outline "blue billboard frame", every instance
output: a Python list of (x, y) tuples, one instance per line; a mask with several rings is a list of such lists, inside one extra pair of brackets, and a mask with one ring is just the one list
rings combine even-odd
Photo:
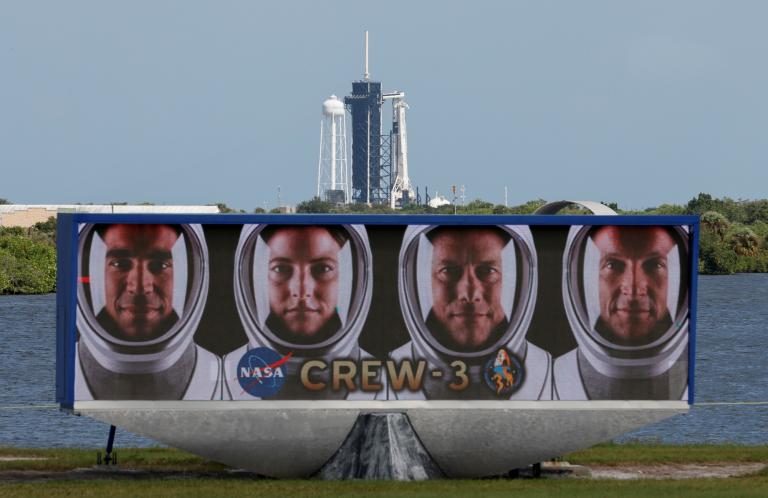
[(358, 224), (373, 225), (500, 225), (559, 226), (588, 225), (642, 226), (688, 226), (690, 231), (689, 292), (688, 404), (693, 405), (695, 401), (695, 379), (696, 327), (700, 220), (698, 216), (640, 215), (404, 215), (353, 214), (128, 214), (58, 213), (57, 228), (57, 304), (56, 381), (56, 401), (63, 410), (72, 410), (74, 405), (74, 363), (75, 356), (78, 256), (78, 227), (82, 224), (114, 223), (135, 224), (157, 223), (164, 224), (203, 224), (226, 225), (254, 224), (309, 225)]

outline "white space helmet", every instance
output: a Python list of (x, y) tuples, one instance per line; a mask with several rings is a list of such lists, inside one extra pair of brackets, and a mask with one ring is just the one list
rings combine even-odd
[[(364, 225), (334, 225), (313, 227), (298, 225), (261, 225), (245, 225), (242, 230), (235, 256), (234, 285), (237, 308), (251, 345), (269, 347), (273, 349), (293, 351), (295, 357), (318, 356), (329, 358), (347, 357), (357, 350), (359, 337), (370, 307), (372, 288), (372, 254)], [(268, 321), (271, 311), (269, 296), (269, 279), (270, 249), (263, 236), (265, 232), (286, 228), (324, 228), (336, 233), (341, 247), (338, 254), (338, 288), (337, 305), (335, 310), (339, 325), (338, 330), (314, 343), (296, 342), (270, 327)]]
[[(441, 365), (449, 358), (481, 359), (497, 352), (499, 348), (505, 347), (517, 355), (524, 354), (525, 338), (533, 313), (536, 299), (538, 281), (537, 274), (537, 258), (531, 233), (527, 226), (507, 225), (477, 226), (466, 227), (456, 226), (425, 226), (411, 225), (406, 230), (399, 256), (398, 287), (400, 304), (417, 356), (429, 359), (432, 364)], [(468, 228), (501, 230), (510, 236), (502, 251), (502, 276), (501, 305), (506, 318), (507, 328), (495, 343), (480, 351), (471, 352), (452, 349), (439, 341), (428, 328), (427, 319), (433, 305), (432, 272), (433, 246), (427, 234), (436, 228), (457, 229)]]
[[(620, 379), (649, 378), (665, 373), (679, 360), (687, 345), (689, 310), (687, 286), (688, 234), (685, 227), (645, 227), (665, 229), (675, 243), (667, 254), (663, 255), (667, 270), (665, 303), (668, 314), (657, 322), (658, 328), (644, 341), (618, 341), (599, 331), (598, 327), (607, 329), (608, 325), (598, 325), (601, 321), (600, 285), (601, 251), (590, 236), (601, 227), (585, 226), (572, 226), (569, 232), (563, 257), (562, 289), (565, 310), (575, 338), (583, 355), (598, 372), (608, 377)], [(613, 227), (619, 230), (635, 230), (643, 227)]]
[(209, 276), (208, 251), (201, 226), (196, 224), (168, 225), (179, 234), (170, 251), (173, 270), (171, 299), (172, 313), (166, 324), (160, 327), (151, 339), (141, 340), (128, 340), (123, 337), (117, 337), (111, 329), (117, 325), (106, 326), (105, 322), (108, 306), (106, 271), (108, 248), (100, 233), (116, 224), (84, 224), (79, 227), (79, 264), (77, 326), (81, 340), (98, 363), (107, 370), (122, 374), (143, 374), (160, 372), (175, 364), (191, 343), (200, 321), (207, 297)]

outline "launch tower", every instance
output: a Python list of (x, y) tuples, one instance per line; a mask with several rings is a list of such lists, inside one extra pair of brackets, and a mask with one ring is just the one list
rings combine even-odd
[(381, 111), (382, 101), (381, 82), (371, 81), (368, 69), (368, 31), (365, 35), (365, 66), (363, 79), (353, 82), (352, 94), (346, 97), (344, 101), (351, 115), (352, 121), (352, 201), (356, 203), (379, 204), (388, 202), (391, 179), (391, 170), (388, 166), (388, 160), (382, 168), (382, 156)]
[[(405, 93), (398, 91), (382, 94), (381, 82), (371, 81), (368, 66), (368, 34), (366, 30), (364, 58), (365, 62), (363, 79), (352, 83), (353, 87), (351, 95), (345, 97), (344, 102), (352, 120), (352, 176), (351, 195), (353, 203), (378, 204), (388, 205), (393, 208), (403, 207), (416, 199), (415, 191), (408, 176), (406, 125), (405, 120), (405, 111), (408, 107), (404, 100)], [(382, 132), (382, 106), (386, 100), (392, 100), (393, 118), (391, 131), (387, 133)]]

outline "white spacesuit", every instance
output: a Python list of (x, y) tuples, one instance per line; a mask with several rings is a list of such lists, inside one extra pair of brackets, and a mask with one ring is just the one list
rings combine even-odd
[[(525, 337), (533, 314), (537, 291), (537, 259), (532, 236), (528, 226), (494, 226), (488, 227), (508, 236), (501, 250), (501, 288), (499, 300), (504, 316), (503, 322), (494, 327), (492, 334), (499, 337), (494, 343), (479, 351), (453, 350), (435, 338), (435, 329), (441, 326), (434, 312), (435, 299), (432, 281), (433, 247), (428, 234), (435, 226), (410, 226), (406, 231), (401, 248), (398, 284), (401, 308), (411, 340), (391, 353), (390, 357), (396, 362), (425, 360), (427, 364), (421, 389), (414, 391), (405, 388), (395, 392), (391, 378), (389, 399), (407, 400), (420, 399), (490, 399), (547, 400), (552, 398), (551, 383), (552, 360), (549, 353), (527, 341)], [(522, 383), (512, 392), (499, 395), (488, 385), (486, 373), (488, 362), (493, 360), (502, 348), (519, 360), (522, 367)], [(469, 385), (463, 389), (454, 390), (449, 385), (457, 386), (465, 374)]]
[(270, 249), (262, 235), (262, 231), (275, 229), (266, 225), (244, 225), (235, 256), (235, 294), (238, 311), (248, 338), (248, 343), (226, 355), (223, 360), (225, 397), (236, 400), (260, 399), (243, 390), (238, 380), (237, 367), (242, 357), (251, 349), (261, 347), (269, 348), (284, 356), (290, 354), (290, 359), (283, 364), (285, 383), (279, 391), (268, 399), (337, 399), (360, 400), (383, 399), (386, 395), (386, 376), (382, 368), (376, 382), (384, 386), (378, 392), (363, 392), (358, 385), (355, 391), (325, 389), (320, 391), (312, 391), (303, 386), (300, 380), (300, 368), (309, 359), (324, 361), (328, 366), (324, 371), (313, 370), (312, 381), (329, 383), (332, 360), (352, 360), (359, 366), (362, 360), (374, 358), (359, 346), (358, 340), (370, 307), (372, 287), (372, 256), (365, 227), (361, 225), (340, 225), (332, 228), (344, 235), (337, 256), (338, 274), (335, 312), (322, 327), (326, 331), (317, 342), (296, 340), (280, 330), (283, 323), (271, 310), (269, 291), (269, 274)]
[[(616, 309), (617, 305), (607, 306), (610, 290), (600, 279), (601, 268), (605, 272), (606, 260), (590, 235), (597, 230), (589, 226), (573, 226), (569, 232), (563, 258), (563, 297), (566, 313), (578, 347), (554, 360), (554, 398), (562, 400), (584, 400), (595, 399), (686, 400), (688, 396), (688, 328), (689, 312), (685, 266), (688, 258), (688, 233), (681, 227), (662, 228), (670, 248), (666, 254), (653, 255), (660, 261), (637, 266), (634, 278), (652, 264), (664, 268), (665, 277), (658, 280), (657, 299), (666, 304), (652, 303), (654, 308), (667, 311), (660, 316), (652, 331), (643, 339), (619, 340), (605, 319), (601, 317), (601, 300), (607, 300), (602, 305), (603, 309)], [(625, 282), (623, 292), (628, 295), (633, 292)], [(638, 304), (623, 304), (624, 308), (647, 306)], [(639, 253), (643, 251), (636, 242), (632, 248)], [(652, 292), (644, 289), (639, 291), (643, 296)], [(607, 261), (615, 266), (625, 264)], [(625, 303), (638, 297), (627, 297)], [(623, 227), (616, 230), (632, 229), (632, 227)]]
[[(176, 227), (178, 237), (170, 250), (173, 272), (172, 285), (172, 311), (157, 332), (148, 340), (122, 337), (120, 327), (107, 311), (107, 299), (130, 299), (124, 296), (110, 297), (105, 289), (109, 287), (105, 267), (110, 251), (98, 231), (109, 226), (82, 225), (80, 229), (80, 276), (78, 287), (77, 327), (79, 334), (75, 355), (75, 401), (83, 401), (97, 399), (206, 400), (221, 399), (223, 383), (220, 358), (192, 342), (205, 306), (208, 289), (208, 253), (201, 225), (183, 225)], [(125, 262), (138, 261), (134, 255), (121, 256)], [(117, 262), (111, 265), (129, 264)]]

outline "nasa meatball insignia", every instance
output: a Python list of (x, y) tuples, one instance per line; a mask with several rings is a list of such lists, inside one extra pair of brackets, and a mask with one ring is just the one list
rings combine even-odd
[(292, 352), (284, 356), (269, 348), (259, 347), (247, 351), (238, 363), (237, 376), (239, 383), (243, 390), (254, 397), (264, 398), (276, 395), (281, 389), (285, 382), (285, 371), (282, 365), (290, 359)]

